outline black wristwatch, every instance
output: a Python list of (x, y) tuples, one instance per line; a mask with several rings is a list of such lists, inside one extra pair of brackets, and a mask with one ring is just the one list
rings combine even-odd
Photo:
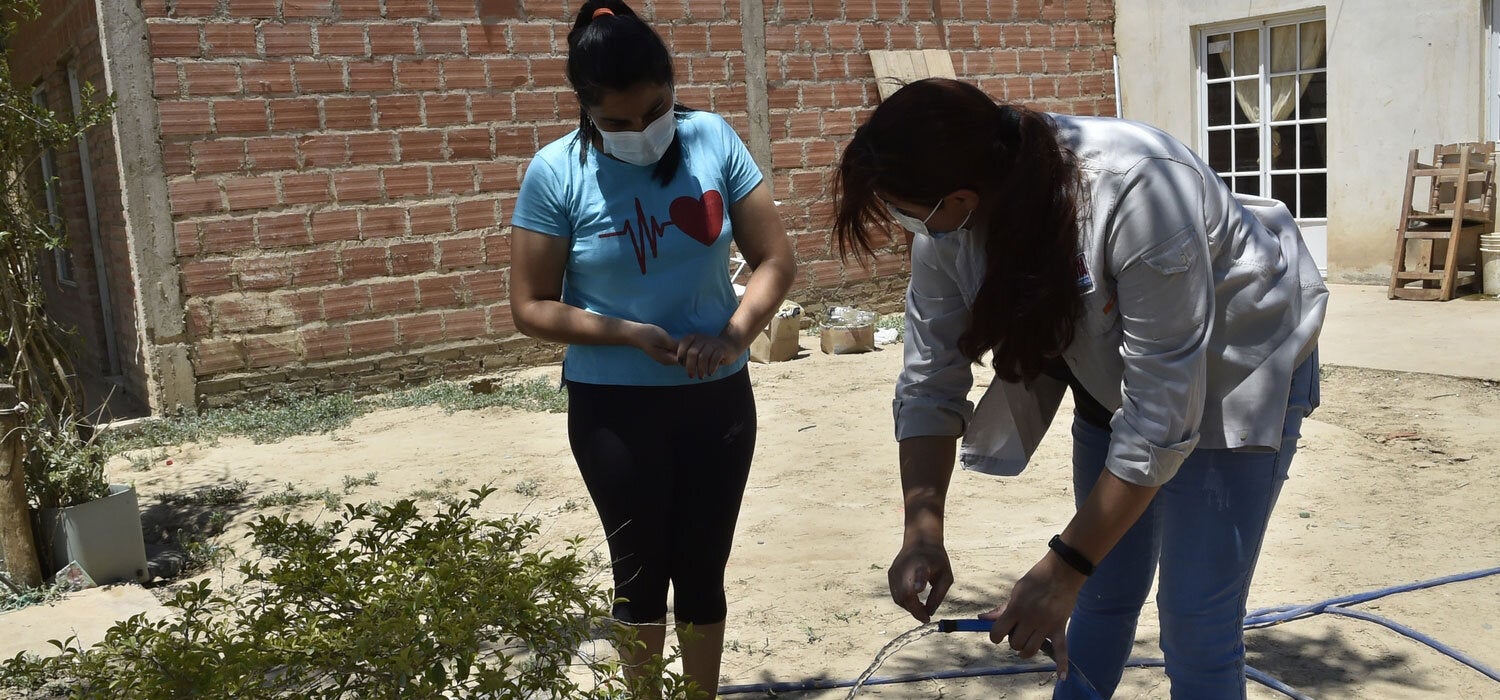
[(1095, 568), (1094, 564), (1086, 557), (1062, 541), (1060, 535), (1054, 535), (1048, 543), (1049, 548), (1071, 567), (1086, 577), (1091, 576)]

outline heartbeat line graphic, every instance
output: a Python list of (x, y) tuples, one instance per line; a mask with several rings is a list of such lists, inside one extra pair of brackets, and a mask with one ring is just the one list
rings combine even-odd
[(647, 255), (654, 259), (657, 255), (658, 248), (657, 243), (664, 235), (666, 228), (674, 225), (671, 221), (659, 222), (654, 216), (648, 217), (644, 211), (639, 197), (635, 200), (636, 216), (635, 227), (630, 221), (626, 221), (622, 230), (600, 235), (600, 238), (628, 236), (633, 247), (641, 274), (647, 274)]

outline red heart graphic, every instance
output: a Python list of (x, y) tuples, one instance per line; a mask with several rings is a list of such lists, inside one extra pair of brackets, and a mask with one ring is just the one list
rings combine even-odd
[(723, 230), (724, 209), (722, 196), (715, 190), (707, 190), (700, 199), (689, 196), (678, 197), (670, 205), (669, 212), (673, 224), (696, 241), (706, 246), (713, 245)]

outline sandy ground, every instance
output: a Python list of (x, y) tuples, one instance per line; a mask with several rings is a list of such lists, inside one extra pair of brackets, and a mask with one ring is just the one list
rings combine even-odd
[[(888, 400), (901, 357), (896, 345), (863, 355), (825, 356), (804, 336), (802, 359), (752, 368), (760, 414), (759, 445), (728, 573), (730, 608), (723, 680), (733, 684), (858, 676), (885, 642), (916, 624), (887, 597), (884, 569), (898, 548), (902, 515)], [(1251, 608), (1299, 603), (1500, 565), (1500, 496), (1492, 477), (1500, 467), (1500, 390), (1491, 383), (1335, 367), (1324, 381), (1324, 406), (1305, 427), (1304, 443), (1273, 519), (1250, 602)], [(446, 415), (436, 407), (375, 413), (336, 433), (259, 446), (240, 439), (171, 451), (172, 464), (137, 473), (119, 464), (119, 476), (136, 481), (145, 508), (159, 495), (237, 478), (251, 482), (251, 499), (290, 482), (304, 490), (341, 489), (344, 477), (378, 473), (378, 485), (358, 488), (349, 500), (390, 500), (424, 489), (494, 484), (499, 489), (486, 505), (496, 513), (523, 511), (544, 517), (549, 539), (580, 535), (599, 543), (603, 538), (566, 444), (565, 416), (498, 409)], [(950, 617), (973, 616), (997, 603), (1003, 589), (1037, 559), (1072, 511), (1066, 421), (1057, 421), (1028, 472), (1006, 480), (960, 471), (951, 486), (947, 543), (959, 578), (941, 614)], [(1248, 634), (1251, 664), (1318, 698), (1500, 698), (1499, 684), (1407, 638), (1367, 622), (1323, 616)], [(1391, 597), (1363, 607), (1443, 639), (1492, 666), (1500, 665), (1500, 577)], [(925, 637), (886, 663), (881, 675), (1012, 664), (1017, 661), (976, 634)], [(924, 682), (870, 689), (860, 696), (902, 698), (1049, 698), (1047, 674)], [(1161, 669), (1127, 670), (1119, 698), (1165, 698), (1169, 691)], [(1147, 604), (1136, 655), (1159, 658), (1154, 606)], [(788, 695), (807, 699), (844, 697), (845, 690)], [(1253, 685), (1251, 698), (1283, 697)]]

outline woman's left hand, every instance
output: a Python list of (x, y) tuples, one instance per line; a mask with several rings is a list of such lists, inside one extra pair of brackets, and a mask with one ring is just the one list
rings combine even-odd
[(698, 334), (689, 334), (679, 340), (677, 351), (678, 362), (685, 367), (690, 378), (697, 379), (708, 378), (722, 366), (732, 363), (743, 350), (738, 348), (721, 336)]
[(1008, 637), (1010, 646), (1023, 658), (1032, 658), (1046, 639), (1052, 641), (1059, 677), (1066, 678), (1068, 666), (1066, 631), (1067, 625), (1085, 578), (1052, 553), (1048, 554), (1014, 585), (1008, 600), (1000, 606), (979, 617), (995, 621), (990, 634), (992, 642), (999, 644)]

